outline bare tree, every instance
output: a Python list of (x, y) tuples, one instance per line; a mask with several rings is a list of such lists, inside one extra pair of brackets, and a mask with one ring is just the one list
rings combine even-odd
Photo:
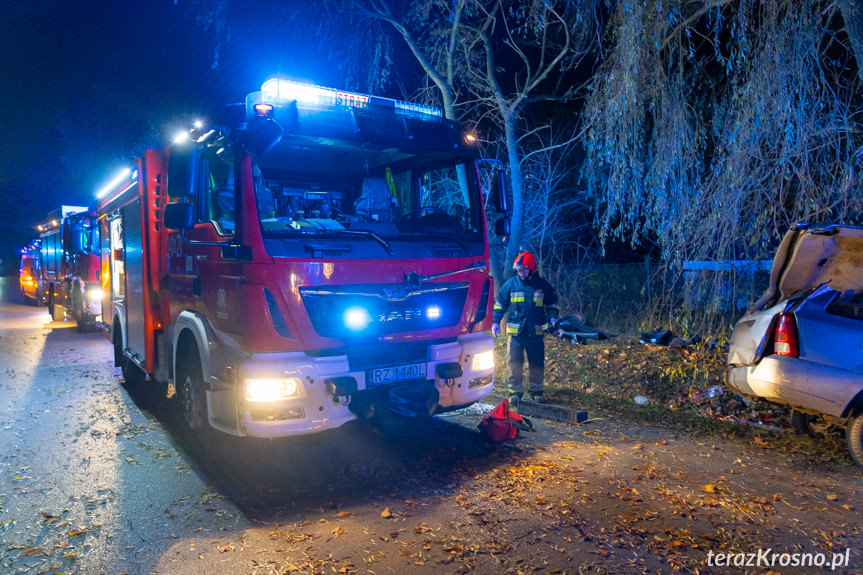
[(565, 259), (570, 262), (582, 260), (591, 250), (583, 238), (593, 236), (588, 200), (576, 187), (577, 172), (572, 168), (576, 163), (576, 157), (581, 135), (576, 132), (574, 120), (551, 119), (541, 122), (533, 129), (522, 134), (519, 143), (522, 154), (520, 162), (524, 179), (524, 213), (522, 241), (524, 245), (531, 246), (542, 266), (550, 266)]
[(506, 248), (504, 262), (513, 261), (518, 252), (527, 245), (524, 241), (525, 201), (526, 193), (520, 136), (524, 127), (525, 112), (530, 104), (572, 101), (579, 97), (582, 86), (576, 74), (585, 59), (598, 48), (599, 19), (597, 2), (546, 2), (538, 1), (516, 2), (477, 2), (472, 34), (465, 38), (466, 81), (471, 94), (473, 106), (502, 127), (502, 148), (508, 160), (513, 201), (512, 218), (513, 233)]
[(454, 2), (439, 0), (411, 3), (398, 12), (386, 0), (349, 0), (349, 7), (356, 12), (390, 24), (406, 44), (437, 92), (447, 118), (457, 120), (460, 116), (475, 119), (472, 124), (486, 127), (488, 135), (500, 136), (500, 148), (509, 165), (512, 199), (512, 231), (502, 261), (496, 257), (494, 274), (499, 279), (509, 272), (504, 262), (512, 261), (519, 250), (524, 248), (525, 188), (520, 137), (528, 124), (523, 121), (527, 107), (538, 102), (566, 101), (576, 97), (578, 89), (573, 73), (598, 44), (597, 2), (571, 2), (458, 0)]

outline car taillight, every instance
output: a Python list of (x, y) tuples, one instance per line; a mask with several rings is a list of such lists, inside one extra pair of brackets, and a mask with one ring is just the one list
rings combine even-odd
[(798, 342), (796, 324), (793, 314), (786, 312), (782, 312), (778, 315), (774, 335), (774, 353), (778, 355), (794, 357), (798, 357)]

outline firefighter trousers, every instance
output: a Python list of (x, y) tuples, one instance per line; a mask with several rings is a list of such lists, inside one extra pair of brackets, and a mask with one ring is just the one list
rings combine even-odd
[(524, 372), (524, 357), (527, 356), (528, 366), (528, 392), (532, 395), (539, 395), (543, 394), (544, 372), (544, 337), (538, 336), (515, 335), (509, 337), (508, 348), (508, 357), (509, 377), (507, 390), (509, 395), (515, 395), (522, 398), (524, 390), (523, 382)]

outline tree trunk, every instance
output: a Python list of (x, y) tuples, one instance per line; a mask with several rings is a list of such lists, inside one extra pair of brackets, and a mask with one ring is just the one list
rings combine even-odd
[(509, 277), (512, 273), (511, 266), (521, 249), (522, 229), (524, 216), (523, 211), (523, 180), (518, 142), (516, 131), (516, 117), (511, 109), (502, 110), (502, 118), (504, 123), (505, 141), (510, 171), (512, 198), (511, 233), (508, 241), (503, 264), (503, 277)]

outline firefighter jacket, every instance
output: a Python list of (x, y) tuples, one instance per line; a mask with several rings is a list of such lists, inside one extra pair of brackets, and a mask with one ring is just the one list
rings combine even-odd
[(549, 282), (548, 282), (535, 273), (523, 281), (517, 274), (504, 283), (498, 292), (494, 307), (493, 321), (498, 324), (507, 312), (506, 335), (517, 335), (542, 336), (544, 330), (550, 329), (557, 320), (560, 312), (556, 306), (558, 300), (556, 292)]

